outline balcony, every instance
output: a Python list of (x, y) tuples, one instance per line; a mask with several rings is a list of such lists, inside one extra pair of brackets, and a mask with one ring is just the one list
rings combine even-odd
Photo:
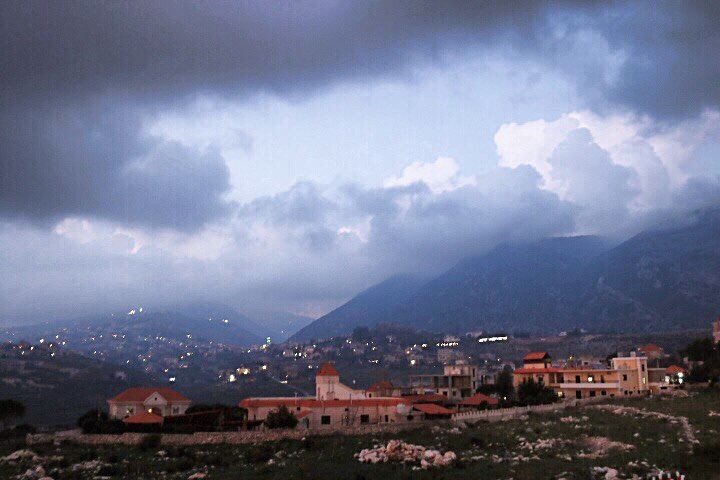
[(620, 384), (616, 382), (612, 383), (604, 382), (606, 383), (596, 382), (583, 382), (579, 383), (562, 383), (558, 386), (563, 389), (598, 389), (602, 390), (605, 389), (609, 389), (620, 388)]

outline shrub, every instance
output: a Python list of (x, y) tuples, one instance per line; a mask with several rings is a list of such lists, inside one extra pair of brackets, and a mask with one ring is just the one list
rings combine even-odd
[(26, 408), (22, 403), (12, 399), (0, 399), (0, 430), (5, 429), (12, 421), (25, 415)]
[(268, 461), (273, 455), (271, 450), (258, 445), (255, 445), (248, 449), (246, 456), (248, 460), (252, 463), (264, 463)]
[(28, 434), (33, 434), (37, 432), (37, 430), (34, 426), (27, 424), (22, 424), (11, 428), (0, 431), (0, 440), (8, 440), (14, 438), (21, 438)]
[(531, 379), (522, 382), (517, 389), (518, 400), (521, 405), (537, 405), (557, 402), (557, 396), (553, 389)]
[(140, 442), (139, 446), (142, 450), (146, 450), (155, 449), (159, 447), (161, 443), (161, 436), (158, 434), (150, 434), (143, 437)]
[(78, 417), (77, 425), (82, 429), (83, 433), (90, 434), (119, 434), (126, 431), (125, 425), (119, 420), (109, 420), (107, 413), (94, 409), (88, 411), (79, 418)]
[(299, 420), (288, 409), (284, 404), (276, 410), (269, 413), (265, 422), (266, 426), (271, 429), (286, 428), (295, 428)]

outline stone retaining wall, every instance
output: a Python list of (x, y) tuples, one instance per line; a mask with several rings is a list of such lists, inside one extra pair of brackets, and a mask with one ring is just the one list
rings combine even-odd
[(608, 400), (607, 396), (591, 398), (572, 400), (550, 404), (531, 406), (506, 408), (487, 410), (460, 412), (452, 415), (452, 421), (466, 421), (470, 422), (477, 421), (498, 421), (515, 418), (525, 415), (531, 412), (542, 413), (559, 411), (565, 408), (581, 405), (597, 403)]
[[(221, 444), (242, 444), (257, 443), (288, 439), (300, 440), (305, 437), (335, 435), (354, 435), (390, 433), (419, 428), (424, 425), (438, 422), (424, 422), (419, 423), (371, 425), (333, 429), (311, 430), (275, 430), (253, 431), (223, 432), (199, 432), (192, 434), (160, 434), (160, 445), (175, 445), (179, 446)], [(72, 433), (38, 434), (28, 434), (25, 439), (28, 445), (43, 443), (52, 443), (64, 441), (92, 445), (118, 444), (131, 445), (139, 445), (144, 438), (153, 434), (138, 433), (110, 434), (84, 434), (77, 432)]]

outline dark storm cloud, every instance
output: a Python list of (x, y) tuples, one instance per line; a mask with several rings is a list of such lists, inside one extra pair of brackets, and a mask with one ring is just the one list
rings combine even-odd
[(661, 117), (680, 117), (694, 114), (705, 108), (718, 108), (720, 104), (720, 56), (716, 52), (720, 51), (720, 1), (695, 1), (686, 2), (638, 2), (615, 14), (607, 14), (602, 17), (601, 27), (610, 45), (627, 52), (628, 58), (615, 82), (606, 94), (610, 98), (629, 107)]
[[(720, 59), (714, 54), (720, 47), (720, 3), (707, 1), (611, 4), (588, 2), (441, 2), (405, 1), (383, 2), (64, 2), (10, 1), (0, 4), (2, 22), (1, 81), (3, 92), (34, 96), (50, 93), (83, 97), (115, 91), (174, 98), (181, 94), (201, 91), (243, 94), (258, 89), (285, 92), (297, 91), (338, 79), (392, 72), (423, 58), (433, 58), (449, 49), (464, 50), (479, 44), (501, 43), (557, 64), (603, 90), (600, 95), (654, 114), (690, 113), (707, 106), (717, 106), (720, 99)], [(597, 31), (611, 47), (628, 55), (613, 85), (598, 85), (597, 68), (570, 45), (579, 32)], [(568, 51), (576, 58), (565, 58)]]
[(285, 91), (296, 90), (336, 78), (380, 73), (400, 67), (419, 53), (432, 55), (451, 43), (461, 41), (466, 37), (485, 37), (509, 30), (530, 30), (538, 15), (545, 9), (536, 2), (525, 4), (513, 2), (466, 2), (455, 4), (431, 2), (146, 2), (24, 2), (3, 2), (0, 11), (3, 22), (3, 48), (0, 54), (0, 67), (4, 72), (2, 84), (4, 90), (32, 95), (47, 91), (83, 96), (115, 90), (126, 92), (171, 95), (186, 92), (226, 90), (241, 93), (254, 89)]
[(83, 215), (112, 218), (121, 222), (179, 229), (194, 229), (211, 219), (224, 214), (230, 206), (222, 197), (229, 188), (227, 167), (222, 157), (214, 151), (203, 151), (144, 135), (141, 131), (141, 116), (137, 110), (103, 102), (99, 105), (10, 109), (0, 113), (0, 129), (3, 133), (3, 140), (0, 144), (0, 215), (54, 221), (69, 215)]
[[(0, 141), (0, 213), (44, 220), (72, 214), (85, 214), (117, 220), (189, 229), (222, 215), (230, 207), (221, 199), (228, 186), (228, 175), (218, 154), (161, 145), (141, 132), (144, 120), (159, 110), (181, 104), (200, 94), (241, 97), (263, 90), (286, 95), (305, 94), (332, 82), (382, 75), (399, 75), (417, 63), (440, 60), (445, 52), (465, 52), (482, 46), (509, 49), (550, 65), (575, 78), (591, 105), (621, 105), (662, 117), (689, 115), (720, 103), (720, 56), (713, 54), (720, 49), (720, 4), (712, 2), (610, 5), (569, 2), (255, 2), (185, 2), (9, 1), (0, 3)], [(606, 42), (611, 53), (623, 58), (608, 75), (605, 56), (584, 50), (588, 30), (595, 33), (589, 45)], [(144, 173), (130, 167), (139, 158), (146, 158)]]

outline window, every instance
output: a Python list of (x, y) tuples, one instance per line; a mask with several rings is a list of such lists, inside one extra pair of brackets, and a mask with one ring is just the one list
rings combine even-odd
[(179, 406), (173, 406), (172, 409), (172, 414), (175, 415), (179, 414), (180, 413), (179, 408)]
[(299, 407), (298, 405), (296, 408), (296, 411), (300, 411), (301, 409), (300, 405)]
[(587, 381), (590, 383), (592, 383), (594, 381), (594, 377), (591, 375), (587, 377)]
[(576, 396), (577, 399), (581, 399), (582, 397), (582, 392), (579, 390), (578, 390), (575, 392)]
[(370, 420), (370, 418), (368, 414), (362, 414), (360, 417), (360, 423), (363, 424), (368, 424)]
[(589, 396), (591, 397), (595, 397), (596, 395), (596, 391), (592, 390), (589, 392)]
[(321, 418), (321, 424), (324, 425), (329, 425), (331, 421), (331, 417), (328, 415), (322, 415)]
[(385, 415), (385, 422), (388, 422), (389, 420), (389, 416), (387, 415)]
[(408, 421), (412, 421), (414, 418), (414, 416), (412, 415), (408, 415), (407, 418)]
[(601, 390), (601, 395), (604, 396), (606, 395), (606, 390)]
[(641, 371), (643, 371), (644, 373), (645, 369), (645, 365), (643, 363), (641, 366)]
[(623, 381), (627, 381), (627, 374), (623, 374), (622, 379), (623, 377)]
[(605, 383), (604, 375), (601, 375), (600, 377), (600, 381), (601, 383)]
[(581, 383), (581, 380), (580, 375), (576, 375), (575, 378), (575, 383)]

